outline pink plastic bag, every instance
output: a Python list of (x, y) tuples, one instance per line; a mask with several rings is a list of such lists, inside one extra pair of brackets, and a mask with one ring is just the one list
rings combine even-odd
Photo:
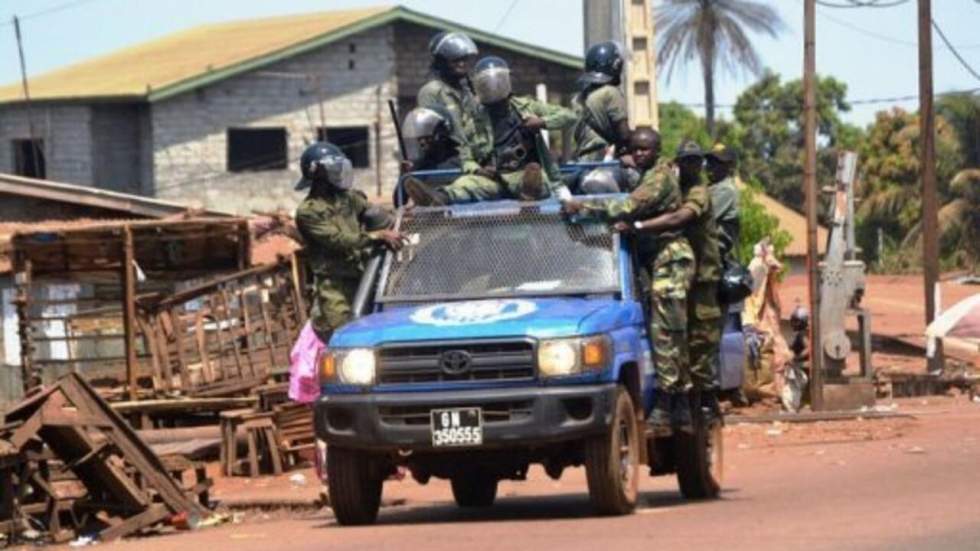
[(291, 350), (290, 359), (288, 397), (294, 401), (302, 403), (311, 403), (319, 397), (320, 391), (317, 380), (317, 359), (321, 351), (326, 348), (313, 329), (309, 320), (303, 328)]

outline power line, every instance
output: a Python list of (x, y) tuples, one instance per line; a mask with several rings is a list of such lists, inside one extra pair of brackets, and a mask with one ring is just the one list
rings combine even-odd
[[(20, 16), (19, 20), (24, 21), (48, 15), (69, 9), (95, 1), (96, 0), (71, 0), (34, 12)], [(0, 23), (0, 26), (8, 26), (13, 24), (11, 20), (7, 22)]]
[(932, 19), (931, 22), (932, 26), (943, 42), (948, 47), (950, 51), (971, 75), (978, 80), (980, 80), (980, 74), (975, 70), (969, 64), (952, 45), (934, 19)]
[[(822, 17), (834, 23), (870, 37), (889, 43), (909, 47), (918, 47), (916, 42), (904, 40), (876, 32), (840, 19), (822, 12), (816, 12)], [(967, 44), (955, 46), (959, 49), (973, 49), (980, 48), (980, 44)], [(940, 49), (952, 49), (944, 47)]]
[[(904, 96), (865, 98), (845, 101), (850, 105), (867, 105), (889, 103), (918, 100), (919, 95), (906, 95)], [(934, 94), (938, 97), (955, 95), (972, 94), (980, 93), (980, 88), (974, 88), (970, 89), (955, 90)], [(666, 100), (662, 103), (675, 103), (682, 106), (687, 107), (701, 108), (705, 107), (705, 103), (692, 103)], [(730, 109), (734, 108), (735, 104), (727, 103), (729, 104), (716, 104), (714, 108)]]
[(513, 0), (503, 15), (496, 25), (493, 30), (494, 33), (497, 33), (504, 24), (519, 1), (520, 0)]

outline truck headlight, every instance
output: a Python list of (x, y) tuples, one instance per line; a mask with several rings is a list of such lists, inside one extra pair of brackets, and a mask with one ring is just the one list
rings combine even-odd
[(373, 350), (360, 348), (328, 351), (321, 357), (321, 376), (325, 378), (334, 378), (341, 383), (355, 385), (372, 385), (375, 380), (375, 355)]
[(588, 371), (600, 371), (606, 368), (610, 357), (609, 340), (604, 336), (595, 336), (582, 338), (544, 340), (539, 343), (538, 350), (538, 366), (540, 374), (545, 377), (558, 377), (578, 374)]

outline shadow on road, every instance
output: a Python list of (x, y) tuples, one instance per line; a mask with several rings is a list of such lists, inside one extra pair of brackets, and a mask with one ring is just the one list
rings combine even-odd
[[(492, 507), (464, 509), (449, 501), (424, 503), (381, 509), (376, 525), (395, 525), (498, 522), (520, 521), (525, 522), (578, 519), (604, 519), (593, 513), (587, 493), (568, 493), (543, 496), (500, 497)], [(640, 494), (636, 513), (651, 512), (708, 503), (686, 500), (676, 491), (647, 491)], [(316, 529), (340, 527), (332, 517), (326, 518), (318, 517)], [(737, 490), (725, 490), (720, 501), (737, 500)]]

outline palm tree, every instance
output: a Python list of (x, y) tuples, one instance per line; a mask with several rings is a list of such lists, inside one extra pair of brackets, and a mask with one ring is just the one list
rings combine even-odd
[(735, 75), (741, 68), (758, 75), (762, 68), (760, 57), (748, 37), (747, 31), (766, 34), (775, 38), (785, 27), (783, 20), (774, 8), (761, 2), (746, 0), (664, 0), (654, 11), (656, 28), (658, 34), (658, 66), (665, 67), (668, 81), (676, 65), (689, 62), (696, 57), (700, 63), (704, 84), (707, 130), (714, 137), (715, 96), (714, 91), (716, 70), (720, 67)]
[[(980, 271), (980, 169), (970, 168), (959, 171), (950, 183), (951, 200), (938, 211), (938, 224), (941, 249), (949, 255), (945, 258), (956, 266), (967, 268), (974, 272)], [(916, 224), (909, 232), (903, 242), (903, 247), (914, 246), (921, 247), (921, 224)]]

